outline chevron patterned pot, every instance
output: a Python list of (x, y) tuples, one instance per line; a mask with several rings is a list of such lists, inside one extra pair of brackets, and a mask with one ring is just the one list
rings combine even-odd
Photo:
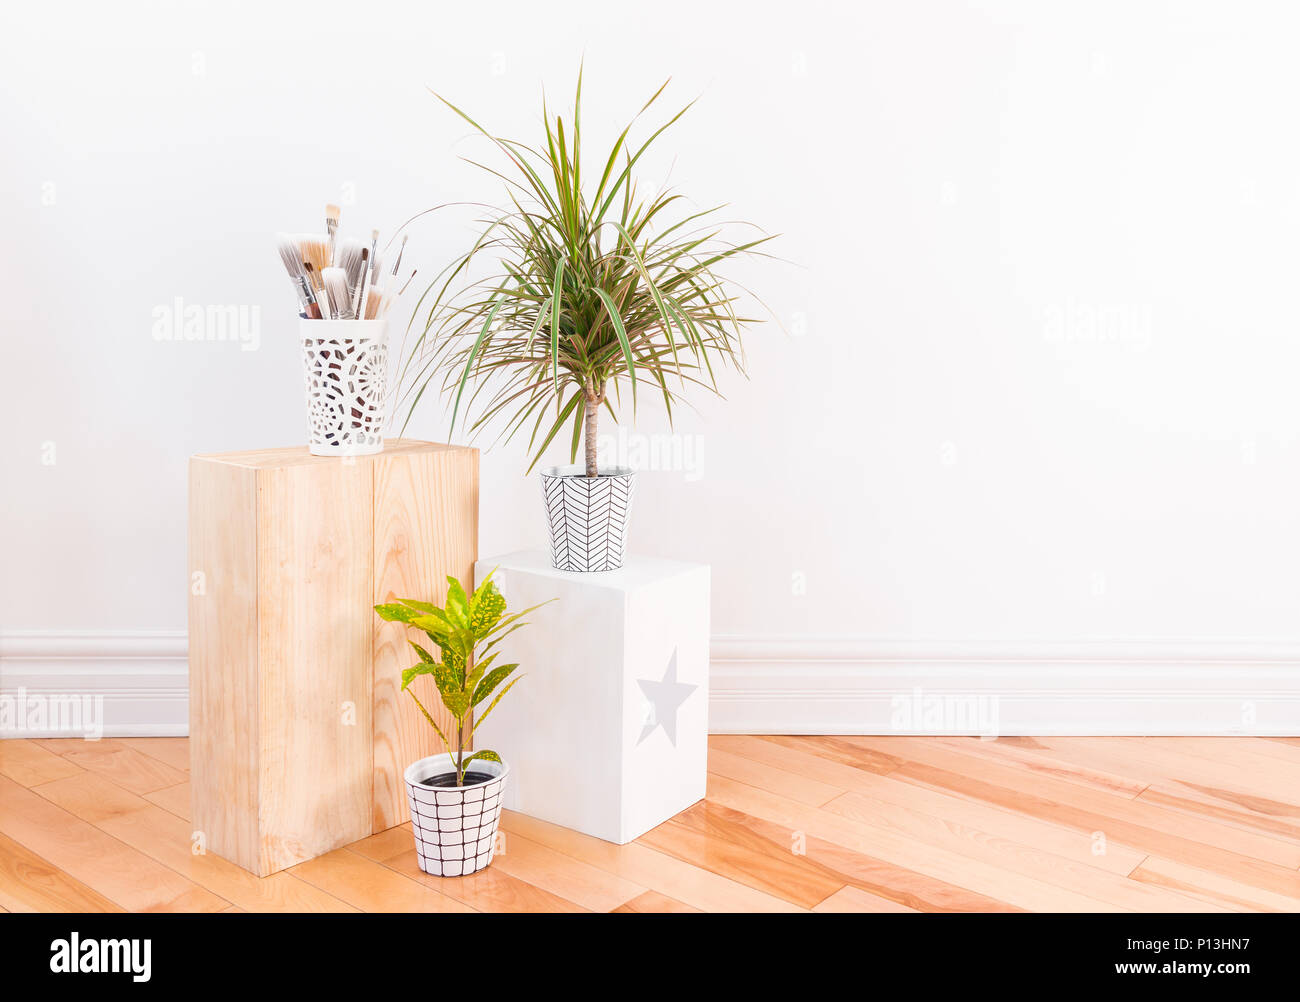
[(626, 549), (627, 533), (635, 479), (634, 470), (618, 467), (601, 470), (597, 477), (586, 477), (582, 466), (551, 467), (542, 471), (541, 478), (551, 537), (551, 560), (554, 568), (565, 571), (588, 572), (616, 570), (622, 566)]

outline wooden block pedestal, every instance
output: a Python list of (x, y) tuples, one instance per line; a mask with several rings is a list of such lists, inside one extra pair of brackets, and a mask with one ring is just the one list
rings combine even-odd
[[(444, 750), (410, 698), (400, 692), (401, 671), (414, 662), (405, 627), (380, 621), (370, 607), (398, 596), (444, 601), (447, 573), (468, 580), (477, 553), (478, 450), (410, 440), (390, 440), (379, 454), (354, 458), (312, 457), (305, 447), (192, 457), (190, 466), (189, 557), (190, 744), (193, 823), (210, 851), (264, 876), (410, 819), (401, 772), (413, 761)], [(417, 691), (427, 707), (442, 707), (432, 687)]]
[(707, 763), (710, 572), (708, 566), (632, 556), (616, 571), (577, 573), (554, 570), (545, 551), (526, 551), (477, 562), (476, 582), (492, 572), (508, 604), (507, 615), (552, 598), (559, 600), (526, 617), (530, 625), (504, 639), (496, 664), (520, 663), (523, 678), (483, 722), (474, 739), (475, 748), (497, 750), (511, 770), (505, 793), (505, 807), (620, 844), (636, 838), (705, 797)]

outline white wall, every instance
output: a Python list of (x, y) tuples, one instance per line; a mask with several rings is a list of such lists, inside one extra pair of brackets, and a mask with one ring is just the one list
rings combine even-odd
[[(647, 185), (666, 176), (698, 202), (731, 201), (734, 213), (783, 234), (778, 250), (793, 262), (742, 269), (790, 331), (757, 327), (750, 338), (752, 381), (729, 381), (727, 402), (702, 398), (676, 430), (703, 438), (700, 470), (645, 475), (636, 504), (633, 549), (712, 563), (714, 633), (941, 646), (1180, 643), (1292, 642), (1300, 593), (1296, 282), (1300, 269), (1300, 135), (1292, 126), (1300, 69), (1292, 51), (1299, 20), (1288, 5), (1155, 3), (664, 3), (652, 5), (497, 3), (19, 5), (0, 39), (0, 181), (6, 204), (0, 287), (6, 291), (2, 613), (4, 630), (179, 631), (185, 627), (185, 464), (188, 454), (300, 442), (304, 436), (290, 294), (269, 241), (273, 230), (316, 228), (324, 201), (346, 199), (344, 228), (392, 227), (421, 208), (460, 198), (498, 199), (499, 186), (455, 159), (486, 152), (424, 89), (434, 85), (506, 135), (537, 135), (541, 85), (562, 105), (585, 51), (588, 145), (612, 134), (667, 74), (672, 102), (703, 97), (647, 167)], [(543, 542), (542, 509), (519, 447), (484, 455), (482, 554)], [(261, 348), (154, 341), (152, 310), (180, 296), (186, 303), (261, 306)], [(427, 276), (463, 246), (469, 230), (452, 220), (418, 226), (407, 255)], [(411, 430), (438, 439), (446, 424), (429, 408)], [(660, 434), (667, 425), (650, 406), (635, 430)]]

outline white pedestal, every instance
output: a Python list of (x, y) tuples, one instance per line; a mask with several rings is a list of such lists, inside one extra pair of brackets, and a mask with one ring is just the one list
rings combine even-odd
[(703, 798), (706, 786), (710, 577), (708, 566), (630, 556), (620, 570), (596, 573), (555, 571), (544, 551), (523, 551), (476, 562), (476, 583), (497, 567), (495, 578), (508, 603), (507, 615), (552, 598), (559, 600), (526, 617), (531, 625), (508, 636), (496, 664), (518, 662), (525, 677), (499, 704), (475, 735), (473, 747), (495, 749), (511, 767), (505, 807), (620, 844), (629, 842)]

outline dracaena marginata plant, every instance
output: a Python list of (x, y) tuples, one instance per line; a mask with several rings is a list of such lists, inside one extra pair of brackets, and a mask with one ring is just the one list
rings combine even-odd
[[(482, 749), (467, 755), (465, 749), (477, 729), (504, 696), (522, 676), (511, 677), (520, 664), (495, 665), (499, 643), (509, 634), (527, 624), (521, 618), (541, 606), (534, 606), (506, 617), (506, 603), (490, 574), (470, 596), (457, 578), (448, 575), (448, 591), (445, 607), (406, 598), (373, 607), (383, 620), (403, 623), (423, 631), (441, 656), (437, 658), (414, 639), (409, 642), (419, 657), (419, 663), (403, 671), (401, 689), (409, 694), (452, 756), (458, 787), (462, 786), (467, 766), (476, 759), (501, 762), (497, 752)], [(454, 721), (454, 745), (410, 687), (412, 681), (423, 674), (432, 676), (443, 703)], [(472, 710), (492, 695), (505, 682), (485, 710), (477, 715), (467, 733), (467, 720)]]
[[(674, 405), (690, 387), (719, 393), (715, 369), (729, 366), (744, 373), (742, 329), (751, 320), (737, 315), (737, 286), (723, 280), (715, 269), (740, 255), (754, 254), (770, 235), (738, 243), (723, 238), (729, 225), (715, 217), (722, 205), (696, 212), (682, 211), (682, 195), (663, 190), (647, 200), (639, 196), (633, 170), (651, 145), (692, 106), (685, 106), (638, 145), (628, 140), (634, 125), (664, 92), (666, 81), (597, 161), (595, 178), (583, 170), (581, 107), (583, 75), (579, 72), (571, 125), (543, 109), (545, 136), (541, 148), (493, 135), (458, 107), (435, 95), (492, 143), (505, 160), (500, 170), (476, 163), (505, 182), (510, 206), (489, 211), (472, 246), (440, 272), (421, 297), (416, 318), (428, 307), (425, 323), (400, 373), (401, 399), (410, 402), (406, 422), (431, 382), (453, 397), (451, 432), (463, 420), (473, 436), (499, 419), (499, 441), (529, 430), (530, 472), (552, 441), (569, 425), (570, 461), (575, 463), (580, 437), (585, 438), (585, 475), (598, 476), (596, 450), (600, 407), (604, 406), (616, 422), (626, 388), (634, 414), (639, 388), (662, 398), (671, 424)], [(481, 258), (489, 260), (487, 277), (471, 279)]]

